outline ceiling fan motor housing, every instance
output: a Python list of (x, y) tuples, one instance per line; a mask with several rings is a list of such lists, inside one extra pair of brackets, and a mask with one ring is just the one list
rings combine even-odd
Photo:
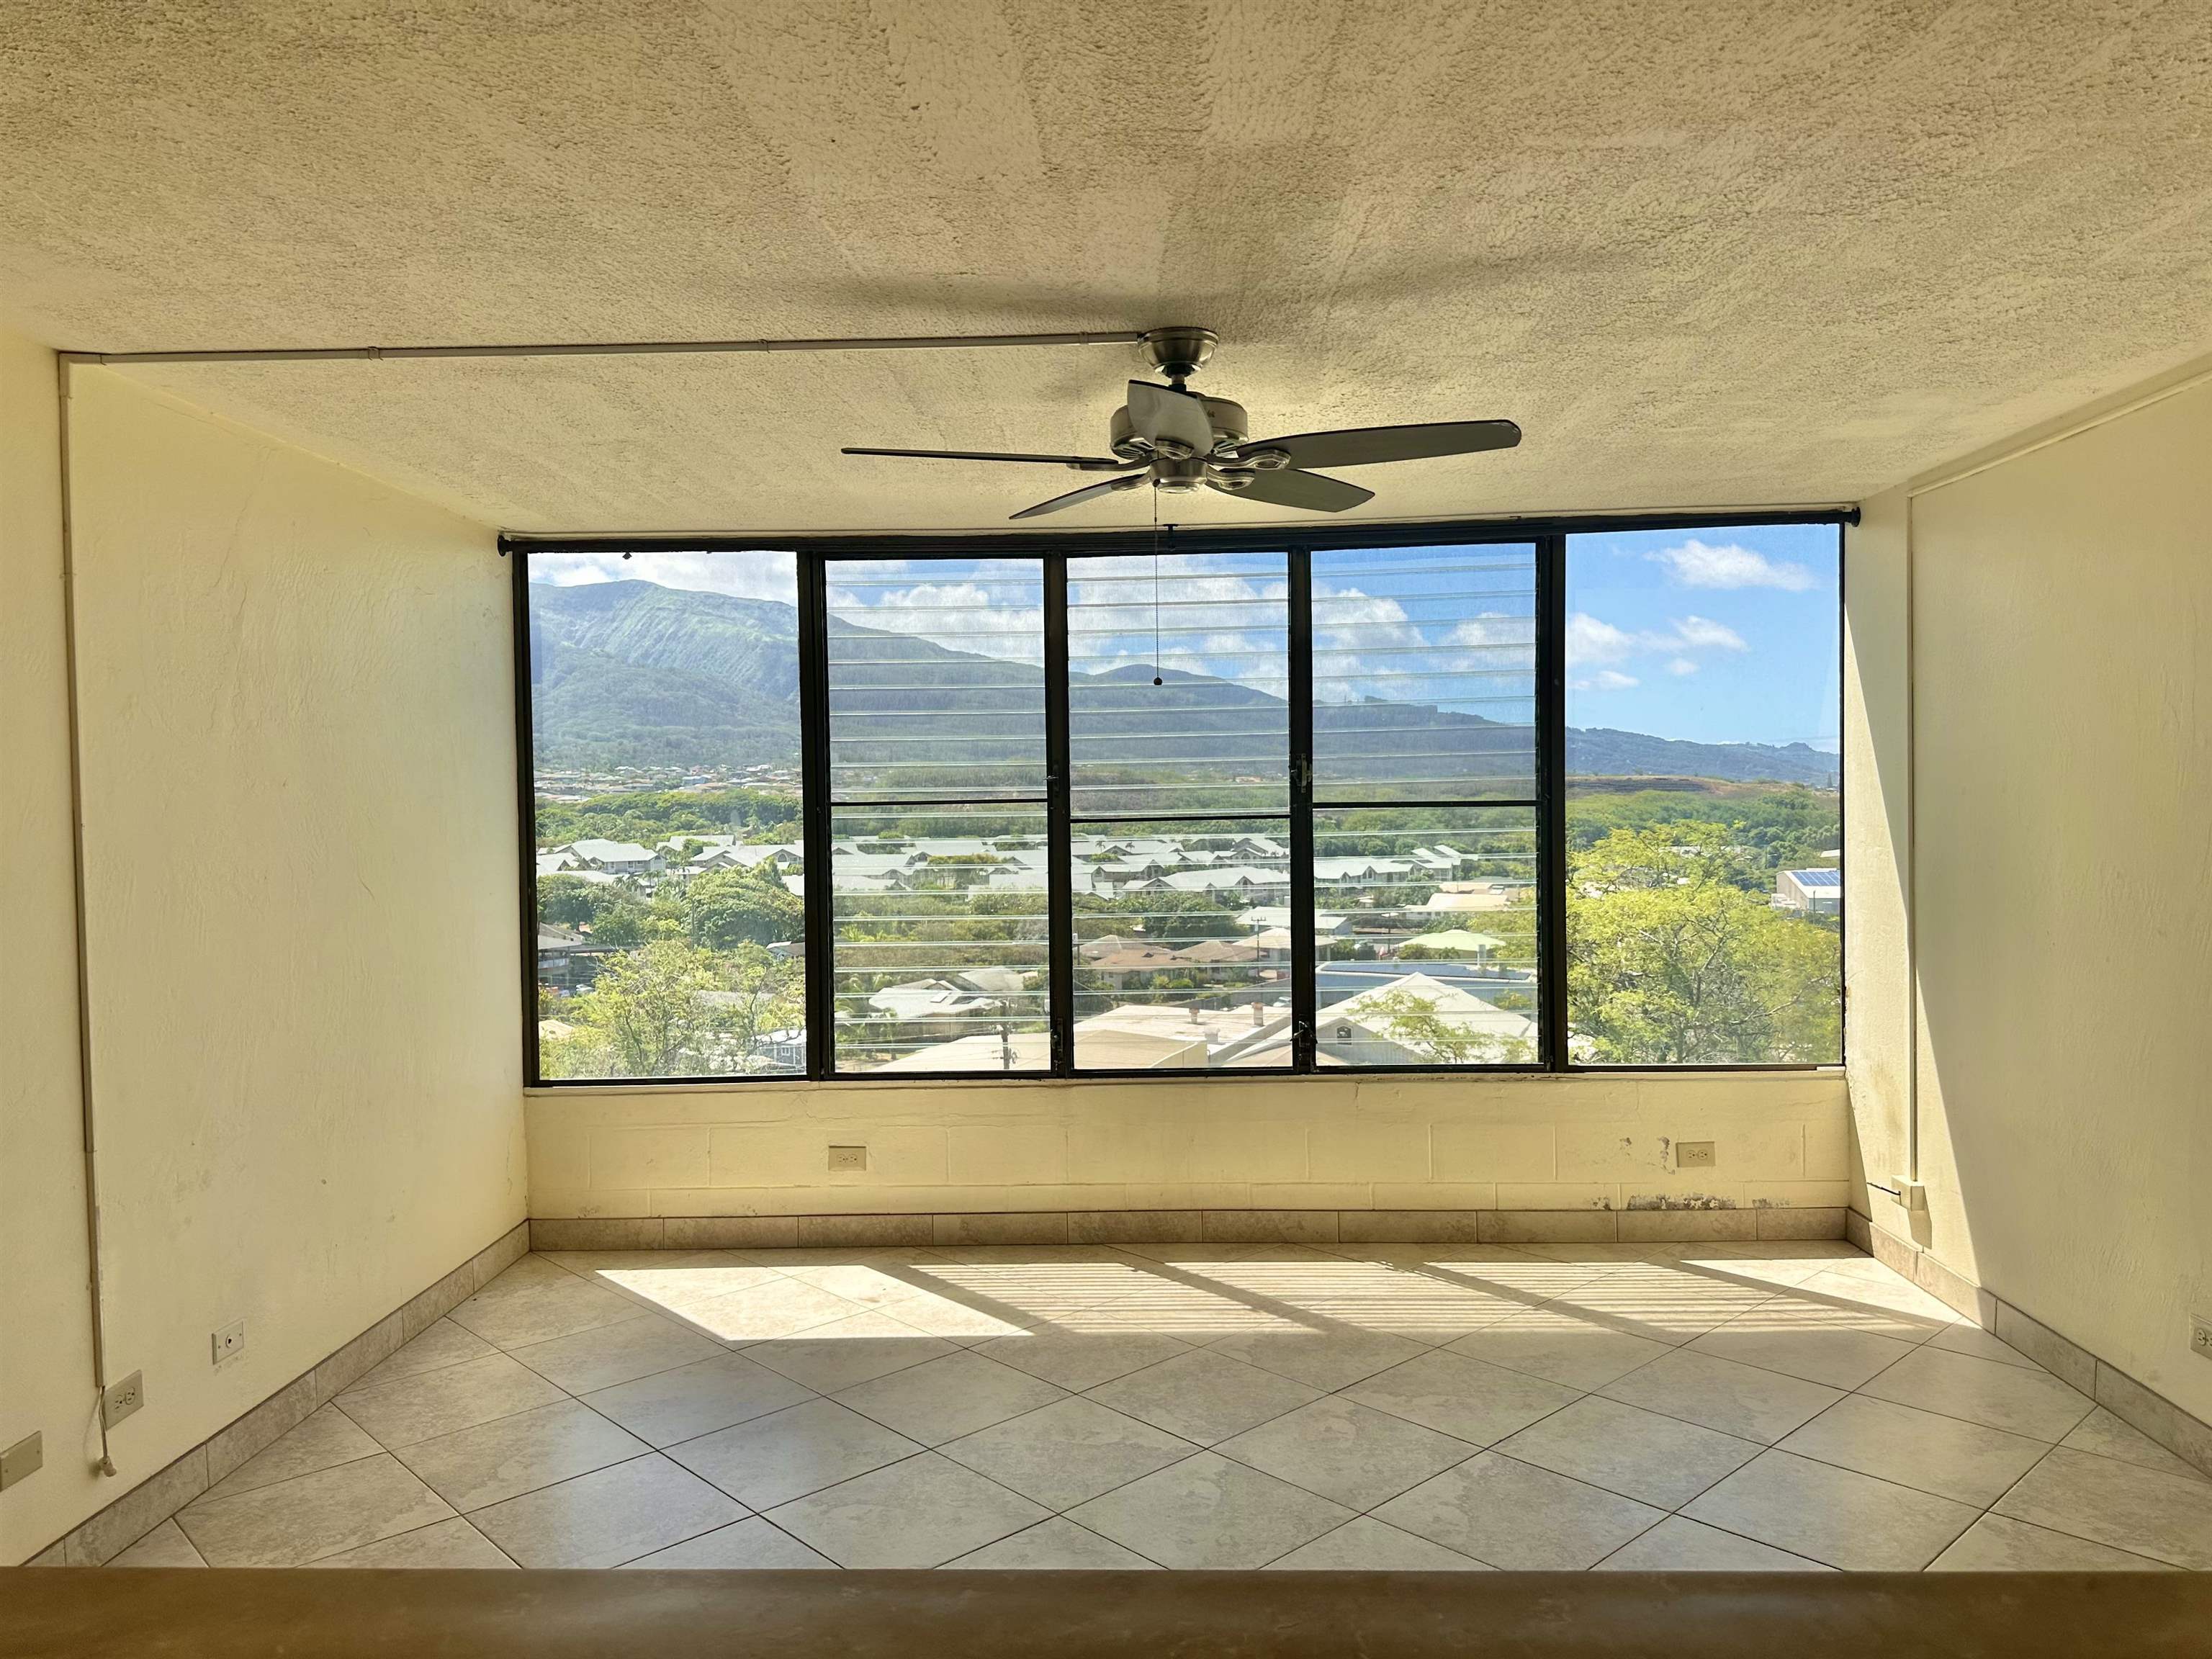
[[(1213, 433), (1216, 449), (1240, 444), (1249, 437), (1249, 418), (1244, 407), (1227, 398), (1199, 396)], [(1127, 405), (1116, 409), (1111, 419), (1109, 452), (1125, 460), (1155, 459), (1151, 447), (1136, 434)], [(1173, 460), (1188, 457), (1166, 457)]]

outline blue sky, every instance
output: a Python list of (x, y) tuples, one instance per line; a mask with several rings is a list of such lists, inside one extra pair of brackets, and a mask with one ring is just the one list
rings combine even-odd
[(1583, 535), (1569, 539), (1566, 607), (1569, 616), (1567, 724), (1579, 727), (1603, 726), (1705, 742), (1803, 743), (1833, 752), (1840, 721), (1838, 529), (1832, 525)]

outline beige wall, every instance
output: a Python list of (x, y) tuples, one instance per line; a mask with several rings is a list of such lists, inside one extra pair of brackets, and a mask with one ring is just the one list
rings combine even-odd
[[(110, 1436), (120, 1480), (89, 1473), (91, 1399), (82, 1273), (52, 356), (12, 336), (3, 343), (6, 759), (6, 1069), (0, 1176), (5, 1182), (7, 1277), (0, 1295), (0, 1445), (43, 1429), (47, 1467), (0, 1497), (0, 1560), (19, 1560), (206, 1437), (495, 1238), (523, 1215), (525, 1180), (517, 1057), (514, 798), (507, 579), (489, 532), (300, 452), (159, 399), (107, 370), (77, 374), (74, 428), (94, 1088), (99, 1109), (110, 1376), (143, 1370), (148, 1404)], [(242, 1317), (246, 1353), (216, 1369), (210, 1333)]]
[(1848, 920), (1845, 930), (1846, 1068), (1856, 1126), (1854, 1149), (1862, 1180), (1891, 1184), (1903, 1170), (1907, 1149), (1909, 1024), (1907, 950), (1911, 781), (1907, 597), (1909, 579), (1908, 497), (1899, 489), (1863, 503), (1861, 524), (1846, 531), (1844, 647), (1844, 831)]
[[(1848, 1112), (1839, 1073), (1489, 1079), (1215, 1078), (1179, 1082), (755, 1085), (718, 1090), (536, 1091), (528, 1103), (532, 1214), (545, 1217), (1230, 1208), (1611, 1208), (1704, 1198), (1741, 1206), (1844, 1206), (1849, 1192)], [(827, 1175), (830, 1144), (866, 1144), (872, 1165), (865, 1176)], [(1675, 1170), (1670, 1145), (1680, 1139), (1716, 1141), (1715, 1168)]]
[[(2212, 1418), (2212, 1364), (2189, 1352), (2189, 1314), (2212, 1314), (2212, 1085), (2207, 1085), (2205, 1013), (2212, 1003), (2212, 388), (2201, 372), (2045, 433), (1909, 492), (1912, 578), (1920, 1173), (1929, 1189), (1926, 1215), (1910, 1216), (1879, 1191), (1865, 1194), (1874, 1220), (2201, 1418)], [(1900, 1121), (1890, 1091), (1906, 1056), (1892, 1013), (1853, 1040), (1859, 1133), (1870, 1150), (1894, 1140)], [(1853, 932), (1879, 822), (1853, 776)], [(1855, 1022), (1869, 988), (1853, 982)]]

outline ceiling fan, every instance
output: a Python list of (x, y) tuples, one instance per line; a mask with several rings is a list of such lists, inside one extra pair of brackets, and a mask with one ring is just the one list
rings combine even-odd
[(1342, 512), (1371, 499), (1374, 492), (1310, 469), (1340, 468), (1514, 447), (1522, 439), (1519, 427), (1507, 420), (1432, 422), (1308, 433), (1253, 441), (1244, 409), (1232, 400), (1192, 392), (1185, 383), (1208, 362), (1218, 340), (1213, 331), (1177, 326), (1150, 331), (1141, 339), (1140, 350), (1169, 384), (1131, 380), (1125, 405), (1112, 416), (1108, 457), (846, 447), (843, 454), (1051, 465), (1115, 476), (1036, 503), (1011, 515), (1017, 520), (1055, 513), (1089, 500), (1149, 483), (1158, 491), (1185, 494), (1203, 487), (1279, 506), (1322, 512)]

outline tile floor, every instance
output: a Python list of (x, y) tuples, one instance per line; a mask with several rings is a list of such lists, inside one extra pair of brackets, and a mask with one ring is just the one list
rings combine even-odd
[(1845, 1244), (1261, 1246), (532, 1255), (119, 1558), (117, 1565), (1462, 1569), (2212, 1569), (2212, 1483), (2052, 1376)]

